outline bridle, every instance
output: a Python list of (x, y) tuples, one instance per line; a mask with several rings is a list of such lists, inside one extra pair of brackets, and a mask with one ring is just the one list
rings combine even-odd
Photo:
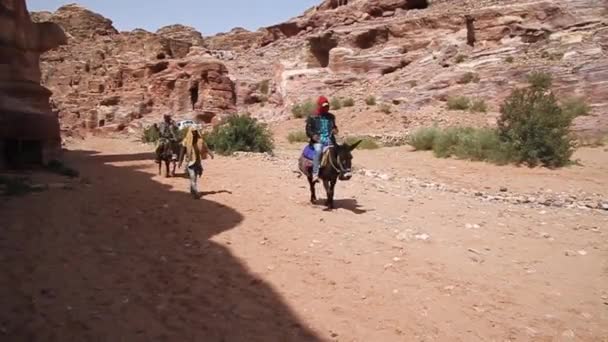
[[(337, 153), (336, 157), (337, 167), (335, 164), (330, 151), (329, 162), (330, 164), (333, 169), (339, 174), (346, 174), (350, 172), (350, 170), (345, 169), (342, 163), (339, 153)], [(331, 145), (330, 149), (336, 149), (336, 147)]]

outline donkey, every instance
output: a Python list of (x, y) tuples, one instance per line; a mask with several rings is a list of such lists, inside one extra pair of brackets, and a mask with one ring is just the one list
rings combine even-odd
[[(330, 146), (326, 152), (328, 155), (323, 158), (327, 158), (327, 165), (322, 165), (319, 171), (319, 177), (322, 181), (326, 192), (326, 200), (325, 204), (329, 210), (335, 209), (334, 202), (334, 191), (337, 180), (347, 181), (352, 178), (352, 151), (357, 148), (361, 141), (359, 141), (351, 145), (346, 144), (333, 146)], [(311, 203), (315, 203), (317, 199), (316, 195), (315, 184), (312, 178), (312, 167), (309, 160), (302, 155), (299, 161), (299, 166), (300, 170), (307, 178), (310, 188), (311, 197), (310, 198)]]
[[(157, 151), (158, 170), (158, 174), (161, 175), (161, 171), (163, 162), (164, 162), (166, 170), (165, 177), (175, 177), (178, 158), (180, 151), (180, 145), (178, 142), (165, 140), (167, 141), (161, 142), (161, 145)], [(171, 172), (170, 171), (170, 164), (172, 165)]]

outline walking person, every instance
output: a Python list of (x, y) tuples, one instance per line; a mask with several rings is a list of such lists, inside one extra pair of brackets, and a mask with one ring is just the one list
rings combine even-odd
[(205, 142), (199, 125), (194, 125), (189, 127), (185, 137), (182, 143), (182, 153), (181, 153), (179, 166), (181, 169), (182, 162), (186, 159), (186, 170), (190, 180), (190, 193), (194, 199), (201, 199), (201, 194), (198, 190), (198, 178), (202, 177), (203, 171), (203, 165), (202, 160), (206, 159), (209, 155), (213, 160), (214, 156), (209, 149)]

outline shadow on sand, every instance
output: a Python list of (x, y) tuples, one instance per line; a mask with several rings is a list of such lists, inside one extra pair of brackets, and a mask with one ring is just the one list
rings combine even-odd
[[(225, 247), (211, 240), (215, 235), (236, 227), (243, 221), (243, 216), (233, 209), (207, 199), (193, 200), (186, 193), (170, 191), (169, 186), (154, 181), (151, 174), (140, 170), (142, 164), (149, 168), (150, 154), (116, 155), (97, 155), (93, 152), (68, 152), (68, 159), (91, 183), (78, 186), (73, 190), (56, 190), (8, 200), (0, 208), (0, 335), (4, 341), (295, 341), (322, 341), (308, 329), (265, 281), (253, 274)], [(142, 161), (141, 165), (116, 166), (109, 163)]]

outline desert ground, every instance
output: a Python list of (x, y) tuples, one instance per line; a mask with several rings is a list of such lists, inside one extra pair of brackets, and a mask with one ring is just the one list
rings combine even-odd
[(608, 341), (608, 211), (577, 206), (568, 208), (529, 203), (513, 203), (489, 199), (473, 192), (505, 192), (516, 197), (531, 193), (608, 195), (608, 151), (604, 148), (580, 149), (575, 156), (579, 164), (559, 170), (533, 169), (440, 159), (402, 147), (354, 152), (357, 175), (350, 181), (336, 185), (337, 210), (329, 212), (321, 204), (310, 204), (306, 181), (295, 172), (299, 146), (280, 142), (275, 156), (243, 154), (206, 161), (201, 200), (193, 200), (187, 192), (187, 178), (158, 176), (156, 166), (151, 160), (151, 146), (127, 139), (92, 138), (69, 144), (65, 162), (80, 171), (80, 178), (72, 180), (34, 171), (31, 180), (49, 185), (47, 191), (0, 199), (0, 265), (3, 274), (0, 293), (0, 336), (7, 341)]

